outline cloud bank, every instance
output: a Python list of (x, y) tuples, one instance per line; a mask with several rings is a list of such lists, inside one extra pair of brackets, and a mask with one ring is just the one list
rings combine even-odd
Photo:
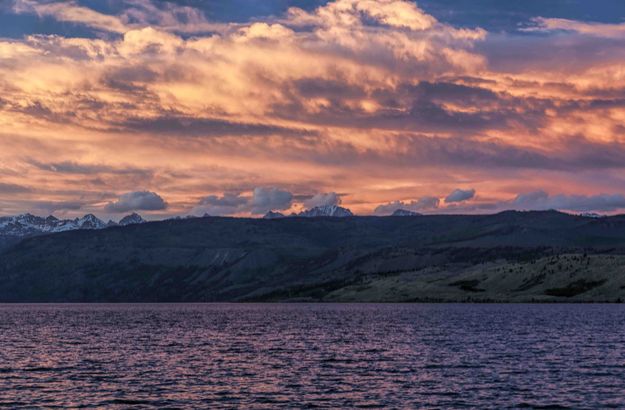
[(116, 201), (108, 203), (105, 207), (105, 211), (113, 213), (120, 213), (132, 211), (152, 211), (163, 210), (167, 208), (167, 204), (157, 193), (146, 191), (138, 191), (134, 192), (131, 192), (120, 195)]
[(445, 203), (453, 203), (466, 201), (474, 197), (476, 192), (474, 189), (456, 189), (448, 195), (445, 199)]
[(374, 212), (376, 215), (389, 215), (399, 209), (415, 212), (433, 211), (439, 208), (440, 202), (439, 198), (431, 196), (427, 196), (411, 201), (393, 201), (389, 203), (377, 206)]
[[(233, 23), (216, 22), (193, 6), (145, 0), (118, 2), (116, 8), (94, 7), (92, 2), (15, 0), (9, 10), (14, 14), (77, 27), (90, 35), (70, 37), (53, 32), (0, 39), (0, 207), (2, 214), (36, 208), (36, 203), (82, 203), (81, 211), (115, 213), (131, 208), (178, 215), (203, 209), (210, 214), (261, 215), (266, 209), (282, 210), (319, 204), (342, 204), (361, 214), (384, 213), (397, 206), (425, 212), (481, 212), (513, 205), (517, 193), (543, 190), (554, 194), (532, 206), (621, 209), (618, 196), (625, 192), (624, 76), (625, 42), (622, 25), (537, 16), (525, 23), (525, 33), (490, 33), (480, 27), (459, 27), (440, 21), (413, 2), (398, 0), (336, 0), (310, 10), (293, 7), (281, 15)], [(456, 188), (468, 186), (479, 196)], [(138, 187), (153, 195), (142, 198)]]

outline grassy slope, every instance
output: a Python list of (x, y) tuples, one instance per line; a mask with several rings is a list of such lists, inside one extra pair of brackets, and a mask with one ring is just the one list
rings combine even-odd
[(389, 276), (374, 276), (360, 282), (337, 289), (324, 296), (324, 301), (396, 302), (419, 301), (448, 301), (453, 302), (472, 301), (525, 302), (606, 302), (625, 301), (625, 255), (599, 255), (565, 254), (540, 258), (529, 262), (511, 262), (503, 260), (456, 268), (429, 268), (417, 271), (404, 272)]

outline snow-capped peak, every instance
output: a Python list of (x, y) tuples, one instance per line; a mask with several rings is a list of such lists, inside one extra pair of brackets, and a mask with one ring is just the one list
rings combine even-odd
[(341, 207), (337, 205), (328, 205), (322, 206), (314, 207), (308, 210), (303, 211), (298, 214), (298, 216), (303, 217), (349, 217), (354, 215), (349, 209)]
[(76, 226), (77, 224), (78, 229), (101, 229), (107, 226), (105, 223), (94, 215), (92, 214), (88, 214), (80, 218), (75, 220)]
[(92, 214), (85, 215), (81, 218), (69, 219), (59, 219), (51, 215), (44, 218), (27, 213), (19, 215), (0, 218), (0, 235), (21, 237), (47, 233), (60, 232), (81, 229), (101, 229), (107, 226), (103, 222)]

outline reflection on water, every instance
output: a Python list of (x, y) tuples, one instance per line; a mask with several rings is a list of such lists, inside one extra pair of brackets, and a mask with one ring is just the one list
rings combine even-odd
[(518, 407), (547, 406), (590, 407), (625, 406), (625, 306), (615, 305), (224, 305), (0, 305), (0, 406), (89, 406), (129, 408), (156, 407), (242, 407), (246, 408), (387, 406), (392, 407)]

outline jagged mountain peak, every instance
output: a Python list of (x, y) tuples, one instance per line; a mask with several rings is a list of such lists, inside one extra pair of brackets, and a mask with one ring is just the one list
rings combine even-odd
[(325, 206), (319, 206), (300, 212), (297, 216), (304, 217), (349, 217), (354, 215), (349, 209), (336, 205), (327, 205)]
[(79, 229), (100, 229), (105, 227), (107, 225), (93, 214), (87, 214), (81, 218), (77, 218), (75, 221)]
[(81, 229), (102, 229), (107, 225), (93, 214), (88, 214), (80, 218), (70, 219), (60, 219), (52, 215), (45, 217), (45, 218), (28, 213), (0, 218), (0, 235), (5, 236), (22, 237), (35, 235), (45, 233), (50, 233)]
[(127, 215), (120, 220), (119, 223), (120, 226), (125, 226), (127, 225), (144, 223), (147, 221), (139, 215), (140, 214), (134, 213)]

